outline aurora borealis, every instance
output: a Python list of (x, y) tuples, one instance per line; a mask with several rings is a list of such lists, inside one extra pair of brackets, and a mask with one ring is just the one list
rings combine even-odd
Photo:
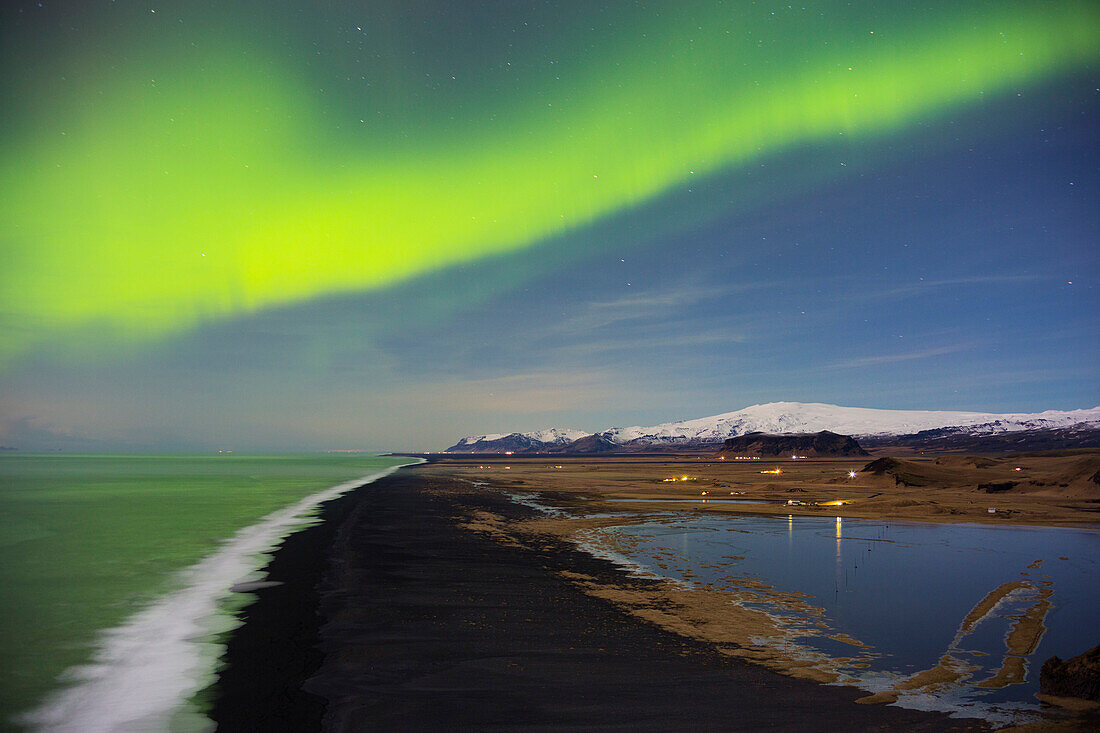
[[(955, 359), (976, 349), (997, 373), (1040, 371), (994, 337), (1005, 308), (984, 320), (990, 286), (1015, 288), (999, 295), (1031, 313), (1014, 319), (1023, 335), (1069, 329), (1064, 342), (1032, 353), (1063, 369), (1043, 393), (913, 394), (921, 407), (1012, 409), (1092, 406), (1097, 397), (1087, 328), (1096, 336), (1095, 193), (1096, 64), (1100, 62), (1100, 12), (1093, 3), (665, 3), (422, 2), (303, 5), (281, 3), (22, 3), (3, 10), (4, 144), (0, 151), (0, 231), (5, 263), (0, 279), (0, 385), (6, 385), (4, 443), (47, 433), (92, 438), (102, 426), (122, 443), (142, 425), (178, 416), (178, 428), (157, 443), (206, 440), (211, 405), (270, 418), (274, 385), (285, 385), (308, 410), (317, 444), (377, 436), (331, 408), (350, 400), (383, 423), (406, 397), (502, 381), (569, 390), (581, 382), (604, 399), (604, 412), (564, 412), (553, 419), (630, 419), (654, 385), (689, 380), (690, 400), (667, 393), (651, 410), (720, 402), (722, 410), (794, 388), (832, 392), (838, 402), (882, 407), (913, 375), (878, 371), (860, 393), (852, 369), (897, 369), (915, 360), (941, 360), (946, 374), (973, 374)], [(881, 342), (892, 329), (882, 322), (856, 334), (838, 293), (869, 299), (875, 317), (911, 325), (912, 308), (874, 293), (924, 289), (940, 316), (921, 318), (923, 337), (911, 348)], [(716, 321), (710, 310), (770, 322), (763, 342), (743, 323), (680, 361), (640, 359), (618, 337), (674, 345)], [(998, 196), (931, 217), (907, 204), (984, 177)], [(843, 190), (869, 201), (863, 188), (882, 175), (900, 182), (895, 205), (840, 214), (835, 201)], [(473, 396), (456, 398), (452, 422), (487, 431), (517, 410), (490, 407), (491, 426), (471, 417), (488, 403)], [(789, 290), (808, 300), (797, 309), (820, 317), (809, 337), (770, 312)], [(834, 240), (809, 242), (796, 221), (829, 208)], [(1047, 159), (1021, 142), (1053, 117), (1059, 150)], [(826, 364), (832, 376), (772, 381), (779, 364)], [(692, 380), (703, 357), (726, 364), (752, 361), (752, 368), (706, 370), (706, 383)], [(446, 339), (457, 324), (479, 344), (477, 359)], [(500, 340), (527, 308), (521, 353)], [(625, 372), (632, 391), (609, 396), (603, 376)], [(1049, 290), (1077, 280), (1070, 301), (1052, 305)], [(831, 343), (840, 336), (864, 350), (842, 358)], [(725, 267), (762, 258), (764, 269), (717, 273)], [(770, 340), (779, 331), (799, 341), (800, 350)], [(273, 444), (295, 444), (289, 421)], [(1016, 183), (1029, 180), (1044, 191), (1042, 201)], [(1066, 180), (1066, 192), (1043, 190), (1046, 180)], [(865, 277), (893, 264), (887, 283)], [(439, 347), (427, 358), (417, 333)], [(1054, 242), (1032, 234), (1060, 226)], [(923, 182), (935, 161), (946, 174)]]

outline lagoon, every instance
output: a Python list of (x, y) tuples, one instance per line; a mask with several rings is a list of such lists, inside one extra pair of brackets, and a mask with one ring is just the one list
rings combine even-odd
[(696, 499), (672, 499), (662, 498), (650, 499), (646, 498), (638, 499), (603, 499), (609, 503), (680, 503), (703, 504), (709, 503), (718, 504), (781, 504), (782, 502), (776, 500), (758, 499), (733, 499), (701, 497)]
[[(598, 551), (613, 551), (642, 571), (693, 587), (733, 591), (742, 606), (767, 612), (786, 633), (781, 637), (759, 640), (839, 675), (839, 680), (876, 693), (892, 689), (898, 704), (1009, 723), (1038, 708), (1038, 669), (1049, 656), (1071, 657), (1097, 645), (1100, 598), (1100, 530), (897, 522), (842, 518), (741, 515), (689, 515), (669, 513), (588, 533), (588, 544)], [(917, 684), (934, 678), (935, 685)]]

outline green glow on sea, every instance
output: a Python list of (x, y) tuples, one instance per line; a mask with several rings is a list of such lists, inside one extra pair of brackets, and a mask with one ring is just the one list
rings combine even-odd
[(97, 456), (12, 454), (0, 456), (0, 627), (0, 655), (7, 669), (0, 685), (0, 730), (8, 730), (10, 716), (25, 711), (57, 684), (57, 677), (66, 669), (88, 661), (97, 631), (117, 625), (157, 596), (171, 589), (171, 574), (214, 552), (219, 542), (271, 512), (331, 486), (377, 472), (408, 459), (350, 455), (171, 455)]
[(78, 329), (94, 325), (124, 341), (174, 332), (201, 322), (330, 294), (381, 288), (442, 268), (528, 247), (766, 156), (802, 145), (847, 145), (900, 131), (960, 106), (973, 105), (1100, 59), (1100, 13), (1094, 3), (999, 3), (929, 5), (920, 12), (839, 10), (771, 15), (748, 4), (686, 4), (679, 12), (621, 17), (618, 31), (588, 47), (573, 39), (537, 53), (557, 66), (538, 65), (521, 52), (489, 81), (458, 78), (484, 69), (473, 62), (440, 81), (434, 97), (413, 86), (410, 56), (399, 57), (396, 71), (379, 62), (362, 76), (401, 94), (381, 98), (349, 75), (345, 88), (322, 88), (264, 38), (226, 33), (156, 35), (147, 43), (120, 36), (126, 63), (108, 63), (85, 49), (62, 56), (87, 61), (79, 80), (60, 82), (27, 72), (8, 91), (17, 102), (0, 156), (0, 236), (6, 256), (0, 275), (0, 311), (6, 331), (0, 363), (47, 339), (69, 338), (68, 349), (79, 351)]

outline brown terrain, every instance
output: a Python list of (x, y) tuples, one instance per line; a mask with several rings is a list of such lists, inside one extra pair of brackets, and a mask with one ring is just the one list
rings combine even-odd
[[(1100, 525), (1100, 449), (988, 456), (950, 454), (891, 456), (880, 450), (870, 457), (821, 458), (793, 460), (711, 455), (653, 456), (520, 457), (516, 456), (440, 457), (422, 471), (474, 481), (490, 481), (495, 487), (547, 494), (552, 500), (599, 511), (607, 500), (630, 500), (631, 508), (692, 511), (835, 516), (941, 522), (977, 522), (1089, 527)], [(714, 499), (760, 500), (760, 504), (715, 504)], [(666, 499), (695, 500), (690, 503), (666, 503)]]

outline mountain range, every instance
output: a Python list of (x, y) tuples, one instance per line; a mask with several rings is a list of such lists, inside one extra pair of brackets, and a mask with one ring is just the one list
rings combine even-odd
[(703, 418), (664, 423), (649, 427), (637, 426), (607, 429), (593, 434), (580, 430), (555, 428), (529, 432), (467, 436), (445, 450), (450, 453), (575, 453), (642, 452), (719, 448), (727, 439), (755, 432), (771, 434), (814, 433), (824, 430), (857, 437), (863, 445), (888, 443), (956, 446), (962, 442), (979, 438), (992, 439), (1031, 432), (1042, 433), (1057, 444), (1060, 435), (1069, 435), (1087, 443), (1100, 439), (1100, 406), (1088, 409), (1003, 414), (972, 412), (895, 410), (849, 407), (818, 403), (774, 402)]

